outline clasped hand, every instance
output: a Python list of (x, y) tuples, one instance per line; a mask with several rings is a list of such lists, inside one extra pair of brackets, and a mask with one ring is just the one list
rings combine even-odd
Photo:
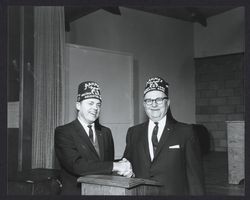
[(130, 162), (125, 158), (124, 157), (121, 161), (117, 162), (114, 163), (114, 171), (118, 172), (117, 173), (117, 174), (127, 177), (132, 177), (133, 175), (132, 167)]

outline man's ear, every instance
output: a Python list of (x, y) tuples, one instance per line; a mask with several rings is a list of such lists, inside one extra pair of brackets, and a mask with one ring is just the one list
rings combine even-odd
[(80, 102), (76, 102), (76, 108), (79, 112), (80, 108)]
[(168, 99), (167, 104), (168, 108), (170, 105), (170, 99)]

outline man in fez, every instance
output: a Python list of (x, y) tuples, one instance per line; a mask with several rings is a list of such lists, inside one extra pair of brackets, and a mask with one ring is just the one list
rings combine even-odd
[(78, 93), (76, 105), (77, 112), (77, 119), (65, 125), (57, 127), (55, 130), (55, 152), (60, 164), (61, 168), (62, 194), (76, 194), (80, 195), (80, 184), (77, 183), (77, 177), (90, 174), (112, 174), (113, 171), (120, 175), (127, 176), (132, 172), (130, 163), (124, 159), (119, 162), (114, 162), (114, 144), (112, 135), (110, 129), (99, 124), (97, 120), (99, 116), (102, 102), (100, 88), (96, 82), (91, 81), (81, 82), (78, 88)]
[(192, 126), (187, 124), (176, 121), (172, 116), (170, 109), (170, 101), (168, 92), (169, 84), (160, 77), (154, 77), (147, 80), (144, 92), (144, 109), (149, 119), (143, 123), (129, 128), (127, 133), (126, 142), (126, 148), (124, 153), (124, 157), (131, 162), (135, 177), (155, 180), (161, 183), (163, 187), (160, 187), (160, 195), (204, 195), (204, 182), (202, 162), (198, 141), (193, 131)]

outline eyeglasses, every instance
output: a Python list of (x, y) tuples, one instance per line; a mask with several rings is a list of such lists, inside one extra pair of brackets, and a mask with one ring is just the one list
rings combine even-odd
[(144, 101), (146, 105), (152, 105), (154, 101), (157, 105), (158, 105), (162, 104), (164, 99), (169, 99), (166, 97), (159, 98), (161, 97), (154, 99), (144, 99)]

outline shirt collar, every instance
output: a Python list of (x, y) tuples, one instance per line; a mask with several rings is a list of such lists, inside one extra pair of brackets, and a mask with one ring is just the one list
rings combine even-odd
[(95, 123), (89, 124), (88, 124), (83, 120), (79, 117), (78, 118), (78, 119), (81, 124), (84, 128), (86, 130), (88, 130), (88, 125), (89, 125), (93, 126), (90, 128), (94, 129), (95, 127)]
[[(158, 121), (158, 126), (163, 126), (164, 127), (166, 123), (166, 114), (162, 119)], [(149, 125), (153, 125), (154, 127), (155, 123), (156, 122), (153, 122), (150, 118), (149, 120)]]

